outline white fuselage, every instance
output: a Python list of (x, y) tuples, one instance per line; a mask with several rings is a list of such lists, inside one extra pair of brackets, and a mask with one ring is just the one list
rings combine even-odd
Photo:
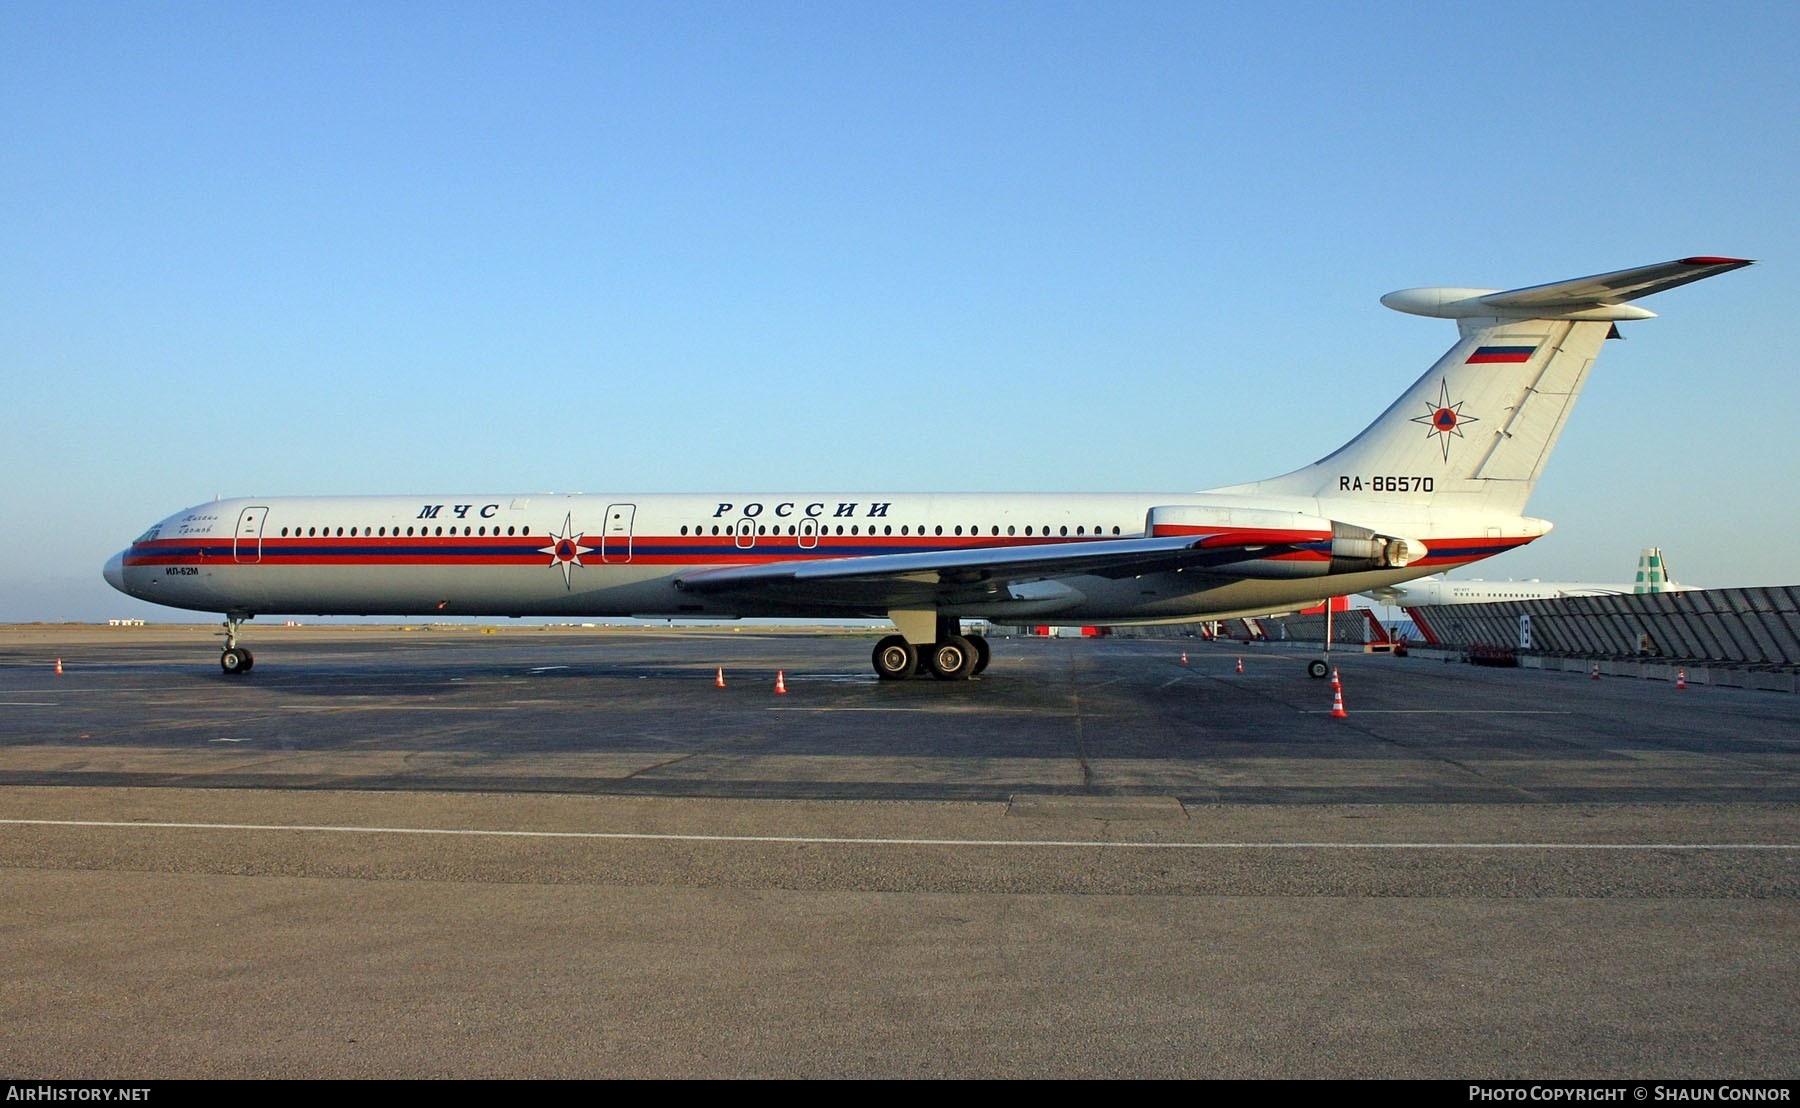
[[(109, 562), (105, 576), (123, 592), (164, 605), (201, 611), (276, 614), (729, 617), (881, 618), (889, 606), (862, 598), (693, 592), (680, 587), (682, 577), (713, 568), (941, 551), (996, 551), (1143, 537), (1151, 508), (1212, 499), (1206, 494), (813, 494), (783, 495), (512, 495), (244, 498), (217, 501), (174, 514)], [(1187, 620), (1279, 611), (1449, 568), (1512, 548), (1548, 530), (1539, 520), (1441, 520), (1408, 505), (1363, 505), (1356, 522), (1423, 540), (1429, 555), (1404, 569), (1266, 579), (1186, 571), (1131, 575), (1051, 575), (945, 611), (962, 617), (1062, 622)], [(1289, 510), (1342, 517), (1350, 506), (1296, 498)]]

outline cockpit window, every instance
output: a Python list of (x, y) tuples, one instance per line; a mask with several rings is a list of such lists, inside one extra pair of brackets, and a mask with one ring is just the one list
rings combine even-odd
[(133, 545), (143, 544), (153, 542), (158, 536), (160, 529), (159, 525), (148, 530), (134, 541)]

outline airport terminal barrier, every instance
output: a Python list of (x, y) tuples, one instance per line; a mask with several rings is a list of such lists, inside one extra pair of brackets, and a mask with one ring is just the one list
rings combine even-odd
[(1437, 649), (1467, 652), (1475, 646), (1515, 650), (1523, 664), (1566, 658), (1670, 668), (1682, 665), (1790, 671), (1800, 667), (1800, 586), (1787, 586), (1434, 606), (1409, 609), (1422, 636)]
[[(1400, 652), (1424, 659), (1555, 670), (1673, 681), (1684, 671), (1687, 682), (1800, 693), (1800, 585), (1419, 607), (1406, 609), (1416, 627)], [(1238, 640), (1320, 642), (1324, 632), (1322, 616), (1288, 617), (1222, 623), (1221, 637)], [(1333, 625), (1333, 645), (1379, 649), (1382, 631), (1371, 629), (1371, 621), (1339, 614)], [(1147, 638), (1192, 634), (1196, 625), (1125, 630)]]

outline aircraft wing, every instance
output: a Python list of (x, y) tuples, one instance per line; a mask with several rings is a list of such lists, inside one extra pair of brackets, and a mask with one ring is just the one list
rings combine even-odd
[(796, 599), (853, 610), (957, 606), (1006, 597), (1007, 587), (1078, 575), (1120, 578), (1177, 570), (1226, 571), (1232, 564), (1288, 554), (1302, 547), (1248, 532), (1224, 535), (1189, 535), (1055, 543), (1025, 547), (999, 547), (784, 561), (701, 570), (678, 578), (677, 587), (687, 592)]

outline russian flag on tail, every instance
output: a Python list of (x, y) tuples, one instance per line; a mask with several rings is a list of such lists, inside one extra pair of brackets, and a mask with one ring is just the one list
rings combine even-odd
[(1529, 361), (1537, 348), (1533, 346), (1483, 346), (1478, 348), (1466, 359), (1466, 364), (1524, 363)]

